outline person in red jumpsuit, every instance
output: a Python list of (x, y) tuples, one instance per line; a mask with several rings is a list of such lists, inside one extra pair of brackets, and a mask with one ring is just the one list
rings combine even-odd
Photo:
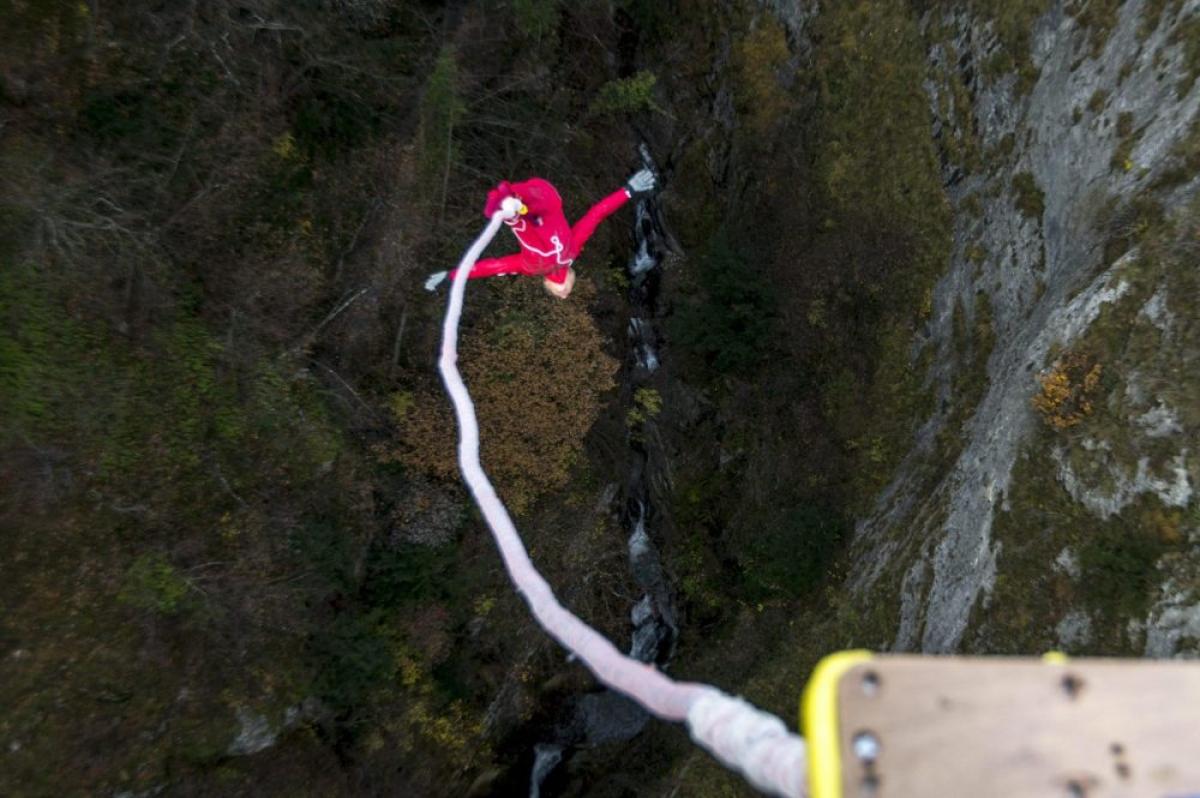
[[(483, 215), (489, 219), (507, 197), (516, 197), (522, 203), (519, 215), (504, 222), (510, 227), (520, 246), (518, 253), (498, 258), (480, 259), (468, 274), (471, 279), (510, 274), (542, 276), (545, 289), (560, 300), (568, 297), (575, 283), (574, 261), (599, 224), (631, 199), (655, 191), (656, 181), (653, 171), (643, 169), (631, 177), (624, 186), (589, 209), (574, 225), (569, 225), (562, 210), (562, 199), (552, 184), (539, 177), (516, 183), (502, 182), (488, 194)], [(432, 292), (447, 278), (453, 279), (455, 271), (431, 274), (424, 286)]]

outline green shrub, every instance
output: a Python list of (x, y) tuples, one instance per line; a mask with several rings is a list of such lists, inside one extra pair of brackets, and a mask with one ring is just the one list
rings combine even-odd
[(1150, 532), (1121, 525), (1105, 525), (1097, 530), (1079, 550), (1079, 560), (1083, 574), (1081, 582), (1086, 595), (1093, 604), (1114, 616), (1125, 617), (1141, 617), (1148, 607), (1153, 589), (1157, 583), (1157, 561), (1166, 549)]
[(1141, 138), (1141, 131), (1134, 130), (1134, 115), (1130, 112), (1123, 112), (1118, 115), (1116, 130), (1119, 140), (1110, 159), (1110, 167), (1116, 171), (1129, 171), (1133, 166), (1131, 159), (1133, 150)]
[(830, 564), (846, 535), (847, 523), (837, 512), (821, 505), (803, 504), (773, 511), (764, 521), (756, 526), (757, 536), (750, 539), (745, 550), (739, 557), (747, 599), (752, 601), (778, 597), (795, 598), (817, 586), (823, 579)]
[(1137, 34), (1139, 42), (1143, 41), (1156, 31), (1161, 21), (1162, 14), (1170, 0), (1149, 0), (1143, 5)]
[(399, 545), (380, 545), (373, 549), (368, 564), (364, 595), (372, 606), (390, 608), (450, 598), (454, 593), (456, 584), (457, 550), (453, 545), (434, 547), (412, 544)]
[(774, 300), (761, 270), (755, 269), (731, 242), (727, 234), (718, 232), (697, 263), (697, 291), (685, 300), (669, 321), (669, 331), (688, 356), (699, 361), (703, 369), (713, 376), (726, 374), (751, 372), (771, 350), (771, 334), (775, 313)]
[(560, 0), (513, 0), (513, 10), (519, 30), (526, 36), (533, 39), (539, 40), (553, 32), (557, 24), (559, 13)]
[(384, 625), (384, 614), (381, 609), (355, 613), (343, 612), (334, 615), (309, 641), (308, 652), (315, 677), (313, 687), (317, 696), (337, 714), (344, 716), (369, 704), (369, 694), (379, 688), (393, 684), (398, 667)]
[(1173, 32), (1170, 40), (1172, 44), (1179, 45), (1183, 48), (1183, 66), (1184, 74), (1176, 86), (1177, 97), (1181, 100), (1190, 92), (1192, 87), (1200, 76), (1200, 16), (1194, 14), (1179, 24)]
[(612, 5), (621, 12), (628, 14), (644, 42), (658, 41), (671, 36), (673, 32), (678, 32), (680, 10), (675, 3), (662, 0), (614, 0)]
[(628, 78), (612, 80), (603, 85), (591, 103), (590, 110), (592, 114), (630, 114), (647, 111), (657, 111), (661, 110), (654, 100), (653, 94), (658, 78), (650, 71), (641, 71)]
[(51, 398), (47, 394), (46, 376), (54, 355), (53, 333), (61, 320), (52, 314), (44, 296), (31, 284), (30, 271), (5, 262), (0, 269), (0, 318), (5, 319), (0, 331), (0, 421), (6, 431), (28, 432), (31, 425), (44, 418)]
[(1118, 136), (1123, 138), (1132, 135), (1134, 128), (1134, 115), (1130, 112), (1120, 112), (1118, 116), (1116, 127), (1116, 132)]
[(1017, 74), (1017, 94), (1027, 94), (1037, 80), (1039, 74), (1031, 59), (1031, 33), (1035, 21), (1050, 8), (1050, 0), (983, 0), (973, 4), (977, 13), (990, 21), (998, 42), (995, 52), (986, 65), (984, 71), (986, 76), (993, 80), (1012, 71)]
[(781, 84), (780, 75), (786, 74), (790, 54), (783, 26), (768, 16), (734, 45), (732, 57), (734, 68), (734, 91), (739, 117), (744, 120), (752, 139), (767, 141), (772, 130), (780, 125), (794, 105), (788, 93)]
[(1193, 178), (1200, 170), (1200, 119), (1197, 119), (1185, 136), (1180, 139), (1172, 149), (1168, 166), (1155, 181), (1153, 188), (1170, 187), (1182, 184)]
[(208, 68), (181, 48), (163, 62), (153, 80), (121, 79), (90, 85), (83, 91), (74, 132), (79, 139), (137, 169), (152, 172), (176, 172), (185, 137), (194, 136), (197, 130), (215, 128), (221, 123), (220, 112), (206, 102), (215, 89), (216, 80), (208, 73)]
[(1163, 206), (1147, 194), (1139, 194), (1127, 203), (1119, 204), (1114, 197), (1102, 211), (1098, 220), (1100, 227), (1107, 235), (1103, 258), (1104, 263), (1109, 264), (1113, 263), (1122, 255), (1141, 242), (1149, 233), (1161, 230), (1166, 215)]
[(86, 34), (88, 19), (91, 13), (88, 4), (77, 0), (0, 0), (0, 20), (4, 21), (0, 29), (0, 46), (14, 54), (33, 57), (57, 57), (82, 42)]
[(1088, 29), (1090, 52), (1091, 58), (1097, 58), (1101, 55), (1111, 33), (1118, 21), (1120, 0), (1072, 0), (1067, 4), (1066, 11), (1075, 18), (1078, 23)]
[(140, 608), (168, 615), (175, 614), (184, 608), (190, 585), (159, 552), (140, 555), (128, 569), (118, 598), (121, 602)]
[(1044, 199), (1044, 193), (1038, 186), (1034, 177), (1031, 172), (1022, 172), (1015, 175), (1012, 181), (1012, 187), (1016, 195), (1015, 200), (1016, 206), (1025, 217), (1040, 221), (1045, 210)]
[(378, 112), (348, 90), (338, 93), (327, 90), (316, 90), (300, 98), (291, 123), (297, 141), (305, 153), (310, 156), (318, 155), (328, 158), (341, 156), (362, 145), (378, 127), (380, 121)]
[[(918, 303), (926, 285), (947, 267), (950, 218), (934, 147), (928, 133), (931, 117), (928, 99), (919, 89), (927, 70), (919, 32), (904, 3), (856, 1), (836, 4), (817, 19), (821, 39), (829, 42), (815, 68), (819, 95), (818, 113), (813, 122), (817, 148), (813, 156), (822, 196), (820, 201), (830, 242), (861, 283), (887, 280), (891, 306), (902, 307), (909, 298)], [(881, 290), (885, 286), (877, 284), (867, 290)]]
[(355, 572), (357, 548), (353, 539), (341, 525), (335, 514), (310, 516), (303, 520), (289, 536), (289, 542), (291, 549), (304, 566), (320, 580), (320, 589), (351, 592), (359, 582)]
[(0, 428), (5, 435), (16, 434), (31, 437), (60, 437), (69, 434), (79, 419), (95, 414), (97, 396), (106, 384), (104, 367), (105, 353), (96, 351), (101, 344), (101, 337), (94, 328), (80, 323), (66, 314), (54, 295), (51, 278), (43, 270), (31, 264), (8, 261), (0, 251)]
[(648, 420), (658, 415), (662, 408), (662, 399), (660, 394), (656, 389), (643, 387), (635, 390), (633, 405), (626, 413), (626, 426), (633, 430), (640, 427)]
[(459, 72), (455, 53), (452, 47), (446, 45), (440, 52), (428, 79), (420, 103), (419, 111), (420, 125), (418, 137), (422, 178), (426, 183), (435, 181), (440, 184), (445, 173), (451, 167), (453, 152), (453, 135), (456, 126), (466, 109), (459, 90)]

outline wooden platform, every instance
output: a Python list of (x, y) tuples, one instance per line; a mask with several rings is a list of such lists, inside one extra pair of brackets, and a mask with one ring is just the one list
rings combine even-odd
[(843, 795), (847, 798), (982, 798), (1018, 796), (1068, 798), (1200, 798), (1200, 663), (1134, 660), (1069, 660), (1055, 665), (1036, 659), (882, 656), (847, 669), (837, 684)]

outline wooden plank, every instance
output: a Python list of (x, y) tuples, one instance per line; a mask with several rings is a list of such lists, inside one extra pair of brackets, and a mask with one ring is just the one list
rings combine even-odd
[[(843, 793), (848, 798), (890, 798), (1050, 796), (1057, 798), (1200, 798), (1200, 664), (1175, 661), (1073, 660), (1057, 665), (1035, 659), (883, 656), (849, 669), (837, 685)], [(878, 749), (872, 761), (855, 754), (856, 737), (862, 754), (869, 755), (872, 736)]]

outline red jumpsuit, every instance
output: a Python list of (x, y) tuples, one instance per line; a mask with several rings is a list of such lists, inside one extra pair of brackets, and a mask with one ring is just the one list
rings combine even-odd
[[(484, 214), (488, 219), (499, 208), (502, 200), (509, 196), (516, 196), (526, 206), (527, 212), (505, 222), (512, 230), (521, 248), (519, 253), (497, 258), (478, 260), (468, 276), (472, 279), (499, 275), (516, 274), (543, 276), (547, 282), (561, 285), (569, 279), (571, 265), (600, 222), (624, 205), (631, 198), (628, 190), (623, 188), (606, 197), (587, 211), (573, 227), (569, 225), (563, 213), (561, 197), (551, 183), (541, 178), (532, 178), (520, 183), (503, 182), (488, 194)], [(453, 279), (454, 274), (452, 270), (448, 276)]]

